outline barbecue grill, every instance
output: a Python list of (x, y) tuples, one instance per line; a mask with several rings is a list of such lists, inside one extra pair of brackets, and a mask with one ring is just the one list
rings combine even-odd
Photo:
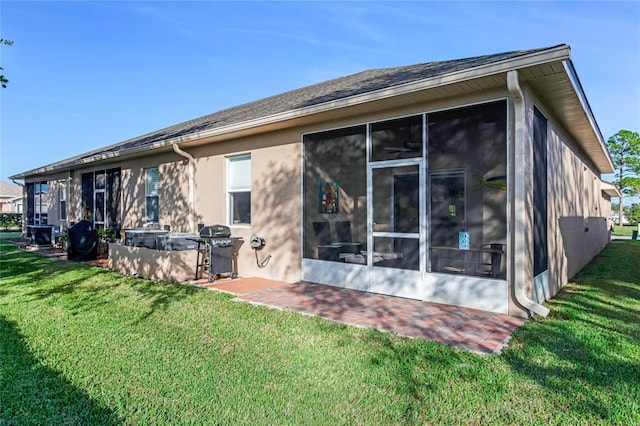
[(237, 272), (234, 266), (234, 258), (244, 241), (241, 237), (231, 237), (231, 232), (229, 226), (219, 225), (212, 226), (203, 226), (199, 232), (199, 238), (192, 239), (198, 244), (195, 278), (197, 280), (201, 271), (207, 271), (208, 282), (212, 282), (214, 277), (218, 277), (222, 274), (228, 274), (232, 279), (237, 277)]

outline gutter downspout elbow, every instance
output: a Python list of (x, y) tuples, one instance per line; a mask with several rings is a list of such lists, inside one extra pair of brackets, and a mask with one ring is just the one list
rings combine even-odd
[(188, 172), (189, 197), (188, 206), (188, 214), (189, 232), (195, 233), (194, 220), (195, 187), (194, 184), (194, 159), (192, 155), (186, 152), (179, 147), (177, 143), (173, 143), (172, 146), (175, 153), (187, 159), (189, 163)]
[[(549, 309), (529, 298), (526, 292), (526, 268), (525, 255), (530, 251), (526, 249), (526, 241), (525, 237), (526, 223), (525, 217), (517, 217), (514, 221), (514, 236), (513, 241), (514, 265), (512, 279), (515, 300), (525, 309), (544, 317), (550, 313)], [(515, 164), (526, 164), (526, 151), (525, 147), (526, 133), (526, 109), (524, 95), (519, 84), (517, 70), (512, 70), (507, 73), (507, 86), (509, 94), (514, 104), (514, 113), (515, 131), (514, 146)], [(514, 177), (513, 208), (516, 215), (525, 215), (525, 177), (515, 172)]]

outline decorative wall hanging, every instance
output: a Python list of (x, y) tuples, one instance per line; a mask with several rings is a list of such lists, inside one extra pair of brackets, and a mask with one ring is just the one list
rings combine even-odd
[(331, 182), (319, 181), (318, 186), (319, 213), (326, 213), (333, 214), (338, 213), (339, 209), (339, 185), (335, 182)]
[(497, 176), (485, 179), (484, 177), (477, 175), (473, 175), (479, 181), (479, 185), (476, 187), (476, 191), (485, 187), (493, 188), (502, 190), (506, 190), (507, 184), (507, 180), (506, 176)]
[(470, 248), (470, 236), (468, 232), (459, 232), (459, 249), (462, 250), (469, 250)]

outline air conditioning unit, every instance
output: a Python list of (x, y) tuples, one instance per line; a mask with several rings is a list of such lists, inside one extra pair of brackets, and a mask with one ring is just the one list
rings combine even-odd
[(27, 228), (27, 232), (30, 239), (30, 244), (33, 245), (42, 246), (53, 245), (57, 236), (59, 236), (60, 232), (60, 227), (53, 225), (28, 225)]

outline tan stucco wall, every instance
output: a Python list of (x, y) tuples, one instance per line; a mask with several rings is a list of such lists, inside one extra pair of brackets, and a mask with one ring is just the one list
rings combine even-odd
[[(527, 129), (523, 149), (523, 162), (515, 159), (515, 122), (512, 103), (510, 103), (510, 139), (509, 146), (511, 206), (515, 209), (512, 213), (510, 227), (510, 246), (508, 250), (510, 269), (508, 278), (512, 283), (517, 274), (523, 274), (527, 297), (536, 301), (536, 292), (549, 298), (553, 296), (609, 242), (609, 236), (606, 217), (610, 202), (602, 196), (599, 177), (583, 153), (578, 150), (569, 132), (555, 119), (554, 115), (529, 87), (525, 87)], [(533, 133), (534, 107), (540, 109), (547, 119), (547, 185), (548, 279), (543, 279), (544, 289), (534, 289), (534, 249), (533, 226), (534, 217), (533, 192)], [(515, 301), (513, 294), (514, 286), (509, 285), (510, 299), (509, 314), (522, 315), (526, 313)], [(516, 237), (514, 229), (521, 225), (524, 230), (524, 249), (520, 251), (514, 242)], [(513, 184), (516, 174), (522, 174), (524, 181), (524, 191), (517, 190)], [(516, 211), (517, 200), (522, 200), (524, 207), (524, 212)], [(515, 267), (518, 257), (522, 268)]]
[(536, 105), (548, 119), (547, 157), (548, 167), (548, 186), (547, 190), (548, 204), (549, 295), (553, 296), (579, 271), (600, 252), (609, 241), (607, 215), (609, 202), (602, 195), (599, 176), (592, 165), (586, 160), (586, 156), (578, 150), (569, 133), (559, 124), (540, 101)]
[(158, 167), (159, 173), (159, 226), (169, 225), (172, 232), (188, 232), (188, 184), (187, 161), (173, 152), (168, 152), (157, 155), (137, 158), (126, 162), (121, 163), (121, 183), (122, 187), (121, 212), (123, 229), (139, 228), (145, 225), (145, 207), (146, 203), (145, 188), (145, 169)]
[[(26, 184), (37, 181), (39, 182), (46, 181), (48, 186), (48, 192), (46, 201), (47, 209), (47, 223), (53, 225), (60, 226), (61, 230), (68, 226), (69, 218), (68, 216), (66, 221), (60, 219), (60, 209), (59, 202), (60, 198), (61, 182), (66, 181), (68, 186), (70, 181), (68, 171), (59, 173), (44, 175), (36, 180), (26, 180), (25, 183), (22, 203), (23, 205), (23, 212), (26, 220), (27, 208), (27, 199)], [(69, 204), (69, 189), (67, 189), (67, 215), (70, 211)], [(26, 231), (27, 222), (23, 219), (23, 231)]]
[[(228, 206), (226, 189), (227, 181), (227, 157), (247, 153), (251, 153), (251, 226), (230, 226), (233, 237), (242, 237), (246, 243), (239, 250), (238, 267), (239, 274), (291, 281), (299, 281), (301, 274), (301, 155), (300, 131), (283, 131), (230, 142), (225, 142), (188, 150), (196, 158), (195, 175), (195, 210), (197, 214), (196, 222), (207, 225), (228, 224)], [(273, 254), (266, 268), (260, 268), (257, 264), (254, 251), (249, 246), (249, 240), (254, 233), (265, 239), (267, 245), (257, 253), (260, 261), (269, 253)]]
[(82, 174), (97, 171), (103, 171), (113, 168), (121, 167), (121, 187), (120, 216), (119, 221), (122, 225), (122, 229), (130, 229), (145, 226), (145, 169), (154, 167), (158, 167), (160, 176), (160, 225), (168, 224), (172, 226), (171, 230), (177, 232), (188, 232), (186, 221), (187, 216), (181, 214), (187, 211), (188, 187), (186, 168), (186, 161), (171, 151), (158, 154), (133, 158), (118, 162), (113, 162), (99, 167), (81, 168), (73, 170), (69, 194), (69, 201), (68, 222), (77, 222), (81, 220), (81, 192)]
[[(232, 226), (232, 236), (244, 237), (245, 243), (240, 250), (238, 262), (239, 273), (243, 275), (253, 275), (282, 280), (296, 281), (300, 279), (301, 252), (300, 247), (300, 214), (301, 210), (300, 189), (300, 131), (288, 131), (194, 148), (185, 148), (195, 159), (195, 204), (194, 225), (201, 223), (206, 225), (227, 224), (226, 174), (227, 170), (227, 156), (251, 152), (252, 171), (252, 222), (250, 227)], [(159, 167), (159, 226), (169, 225), (172, 232), (189, 232), (189, 194), (188, 161), (171, 151), (163, 153), (131, 159), (98, 167), (74, 170), (69, 200), (69, 222), (80, 221), (81, 201), (81, 177), (84, 173), (121, 166), (121, 221), (123, 230), (145, 226), (145, 169), (153, 167)], [(258, 268), (254, 252), (249, 247), (248, 241), (254, 233), (264, 237), (268, 245), (259, 253), (260, 261), (270, 252), (272, 257), (266, 268)], [(195, 253), (192, 261), (195, 266)]]
[(560, 288), (592, 259), (609, 242), (605, 205), (599, 187), (599, 179), (594, 173), (564, 141), (561, 136), (552, 126), (549, 137), (549, 212), (549, 240), (551, 296), (561, 289)]
[(164, 281), (167, 282), (187, 282), (194, 279), (196, 257), (196, 250), (180, 251), (162, 251), (150, 249), (143, 247), (131, 247), (118, 244), (109, 244), (108, 264), (109, 268), (123, 275)]
[[(238, 261), (238, 274), (248, 276), (256, 276), (294, 282), (301, 279), (302, 240), (301, 229), (302, 200), (301, 191), (301, 169), (302, 134), (436, 110), (505, 97), (505, 90), (499, 89), (493, 92), (467, 94), (454, 98), (442, 98), (427, 104), (391, 105), (387, 108), (365, 113), (331, 112), (332, 116), (308, 125), (194, 147), (182, 146), (182, 149), (194, 157), (195, 175), (194, 225), (227, 224), (227, 198), (226, 187), (227, 157), (247, 153), (251, 153), (252, 195), (252, 217), (250, 226), (231, 226), (232, 236), (244, 238), (245, 243), (240, 249)], [(158, 167), (160, 176), (159, 195), (159, 226), (169, 225), (172, 232), (189, 232), (189, 194), (188, 161), (168, 148), (166, 152), (111, 162), (97, 167), (79, 168), (74, 170), (69, 200), (69, 221), (79, 222), (81, 207), (81, 177), (83, 173), (121, 167), (121, 221), (123, 230), (144, 226), (145, 191), (144, 170), (151, 167)], [(269, 253), (273, 256), (266, 267), (258, 267), (254, 251), (249, 246), (249, 239), (254, 233), (266, 239), (266, 247), (257, 253), (260, 261)], [(354, 239), (360, 234), (364, 237), (364, 230), (354, 229)]]

